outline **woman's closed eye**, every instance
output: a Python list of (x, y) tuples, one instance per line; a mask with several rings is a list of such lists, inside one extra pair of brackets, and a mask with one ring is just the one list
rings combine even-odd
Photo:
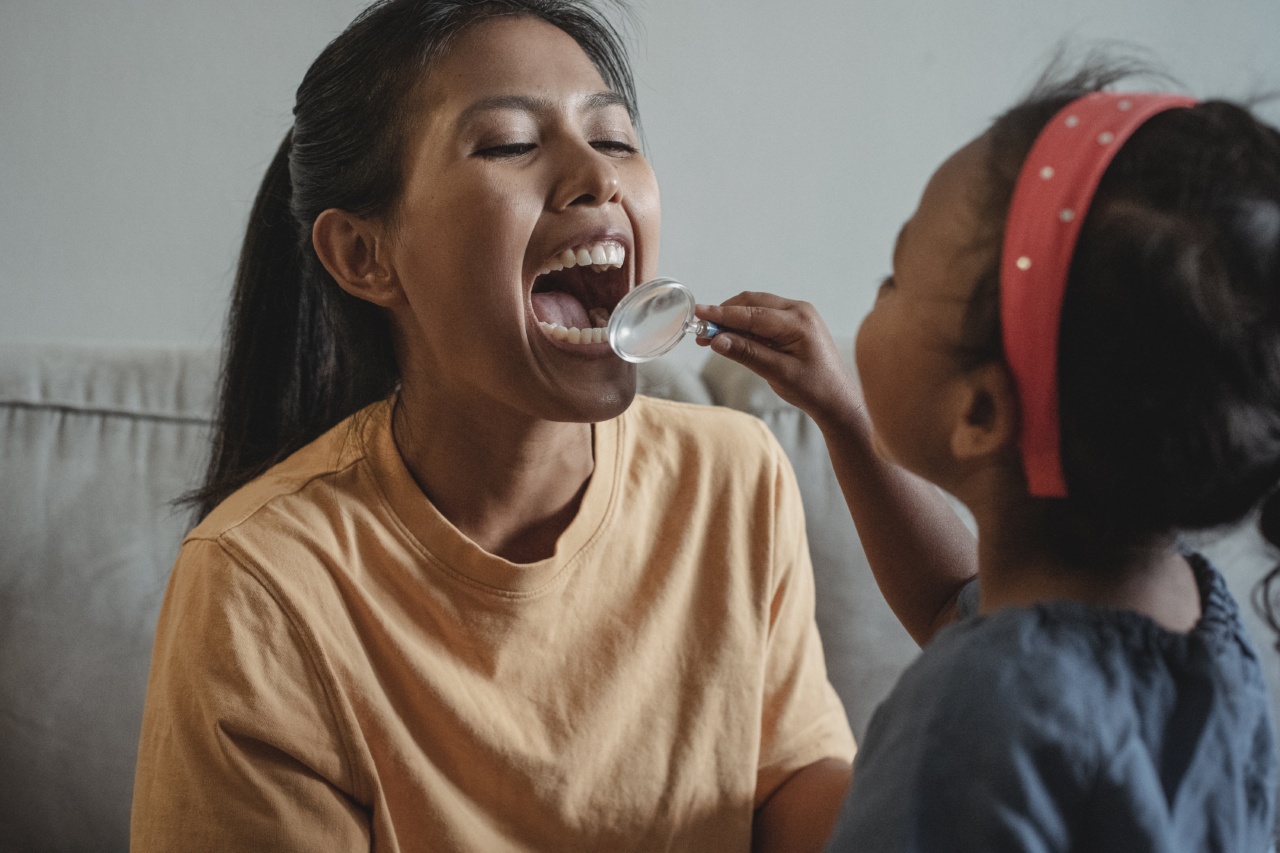
[(592, 147), (615, 156), (626, 156), (638, 153), (639, 149), (631, 143), (624, 140), (612, 139), (602, 139), (591, 142)]
[(530, 142), (515, 142), (483, 147), (475, 151), (473, 156), (489, 159), (511, 159), (519, 157), (532, 151), (537, 148), (537, 144)]
[[(487, 145), (476, 150), (472, 156), (495, 160), (519, 158), (532, 152), (539, 147), (535, 142), (513, 142), (494, 145)], [(611, 156), (624, 157), (636, 154), (640, 151), (636, 146), (625, 140), (613, 139), (600, 139), (589, 142), (593, 148)]]

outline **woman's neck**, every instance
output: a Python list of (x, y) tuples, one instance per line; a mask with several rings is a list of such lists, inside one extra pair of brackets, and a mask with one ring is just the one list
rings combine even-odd
[(497, 404), (485, 406), (472, 401), (465, 405), (433, 399), (430, 393), (407, 384), (398, 395), (392, 422), (395, 442), (408, 471), (437, 510), (465, 535), (488, 552), (515, 563), (530, 563), (552, 556), (558, 539), (575, 517), (594, 468), (592, 424), (550, 422), (525, 416)]
[(1027, 606), (1042, 602), (1068, 600), (1105, 608), (1127, 610), (1143, 614), (1167, 630), (1179, 632), (1191, 631), (1201, 614), (1199, 590), (1193, 571), (1171, 540), (1158, 541), (1148, 547), (1100, 557), (1086, 565), (1069, 558), (1050, 546), (1044, 534), (1044, 514), (1036, 501), (1026, 499), (1013, 511), (1007, 506), (998, 512), (975, 508), (974, 515), (978, 525), (979, 573), (981, 584), (980, 612), (988, 613), (1009, 605)]

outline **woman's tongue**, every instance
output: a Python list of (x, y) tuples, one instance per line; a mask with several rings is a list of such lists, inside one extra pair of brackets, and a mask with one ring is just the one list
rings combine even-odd
[(558, 324), (566, 328), (591, 328), (593, 324), (584, 305), (575, 296), (563, 291), (544, 291), (531, 294), (533, 311), (538, 320), (551, 324)]

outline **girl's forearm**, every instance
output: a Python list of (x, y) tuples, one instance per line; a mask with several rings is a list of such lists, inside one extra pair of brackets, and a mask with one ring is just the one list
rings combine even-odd
[(878, 455), (872, 443), (870, 424), (862, 410), (843, 412), (837, 422), (819, 423), (836, 473), (875, 579), (892, 611), (917, 643), (924, 645), (940, 627), (953, 620), (955, 601), (962, 587), (977, 574), (976, 539), (937, 488)]

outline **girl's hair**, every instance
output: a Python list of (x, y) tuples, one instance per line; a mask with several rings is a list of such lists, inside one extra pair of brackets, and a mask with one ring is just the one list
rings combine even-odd
[[(1070, 497), (1046, 505), (1050, 540), (1074, 559), (1104, 568), (1117, 558), (1181, 530), (1205, 530), (1240, 520), (1272, 492), (1280, 478), (1280, 132), (1256, 119), (1247, 108), (1222, 100), (1158, 114), (1132, 136), (1106, 171), (1084, 223), (1070, 269), (1060, 331), (1059, 374), (1062, 457)], [(1042, 127), (1068, 102), (1145, 68), (1096, 60), (1068, 79), (1043, 78), (1029, 97), (997, 119), (990, 130), (989, 192), (981, 202), (985, 224), (979, 248), (991, 255), (966, 316), (963, 348), (974, 361), (1000, 358), (999, 263), (1004, 222), (1018, 173)], [(1273, 544), (1280, 543), (1280, 504), (1271, 498), (1262, 526)]]
[(311, 241), (312, 226), (324, 209), (337, 208), (360, 216), (381, 217), (392, 226), (402, 190), (406, 145), (416, 125), (410, 100), (432, 64), (468, 27), (492, 18), (526, 16), (544, 20), (571, 36), (593, 62), (607, 85), (623, 98), (636, 119), (634, 83), (623, 41), (615, 27), (586, 0), (379, 0), (359, 15), (315, 60), (297, 90), (293, 124), (269, 167), (252, 208), (238, 266), (226, 334), (211, 458), (202, 486), (184, 498), (202, 519), (226, 496), (348, 416), (393, 391), (400, 379), (388, 319), (382, 310), (343, 291), (320, 263)]

